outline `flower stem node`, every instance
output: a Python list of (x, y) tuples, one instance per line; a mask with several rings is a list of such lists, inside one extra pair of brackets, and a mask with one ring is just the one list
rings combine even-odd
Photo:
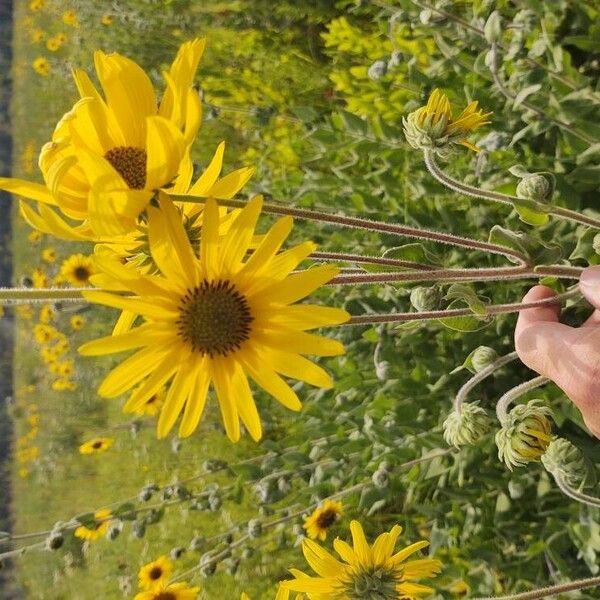
[(404, 132), (408, 142), (413, 148), (425, 151), (430, 151), (445, 159), (449, 158), (454, 152), (457, 145), (462, 145), (477, 152), (478, 148), (466, 140), (466, 136), (472, 131), (490, 122), (488, 118), (491, 113), (484, 113), (481, 109), (477, 110), (478, 101), (471, 102), (460, 114), (457, 119), (453, 119), (450, 103), (446, 95), (442, 93), (439, 89), (435, 89), (430, 96), (426, 105), (410, 113), (403, 121)]
[(55, 531), (53, 530), (50, 534), (46, 540), (46, 545), (47, 549), (52, 551), (57, 550), (63, 546), (64, 542), (64, 538), (63, 534), (59, 531)]
[(571, 487), (578, 487), (588, 474), (588, 466), (581, 451), (567, 439), (557, 437), (550, 442), (545, 453), (541, 458), (541, 460), (546, 470), (556, 477), (560, 477), (564, 481)]
[(498, 359), (498, 354), (494, 349), (487, 346), (478, 346), (471, 356), (471, 364), (475, 372), (479, 372), (493, 363)]
[(443, 424), (444, 431), (443, 435), (446, 442), (458, 448), (464, 445), (474, 445), (485, 435), (490, 431), (492, 422), (486, 411), (475, 403), (463, 403), (459, 409), (454, 409), (448, 416)]
[(551, 410), (547, 407), (543, 406), (541, 400), (535, 399), (523, 405), (518, 405), (511, 410), (501, 428), (497, 433), (495, 439), (498, 449), (498, 456), (511, 470), (515, 467), (524, 466), (528, 463), (538, 461), (546, 451), (551, 441), (551, 425), (548, 418), (551, 414)]
[(429, 287), (420, 286), (415, 288), (411, 291), (410, 298), (411, 305), (418, 311), (421, 312), (436, 310), (439, 306), (441, 299), (441, 294), (439, 289), (435, 286)]

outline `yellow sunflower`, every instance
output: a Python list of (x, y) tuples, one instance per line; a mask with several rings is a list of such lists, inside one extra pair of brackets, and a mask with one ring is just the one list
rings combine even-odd
[(79, 315), (73, 315), (70, 319), (70, 324), (71, 328), (75, 331), (78, 331), (82, 329), (85, 323), (85, 321), (83, 317)]
[[(81, 99), (59, 122), (49, 143), (42, 148), (39, 161), (46, 186), (18, 179), (0, 178), (0, 188), (40, 203), (38, 212), (25, 208), (24, 215), (37, 228), (68, 239), (88, 239), (99, 240), (126, 234), (136, 228), (139, 215), (159, 188), (172, 185), (181, 169), (188, 168), (190, 147), (199, 128), (201, 117), (201, 102), (192, 84), (205, 41), (198, 39), (182, 45), (166, 77), (167, 87), (159, 104), (150, 78), (136, 63), (118, 54), (95, 53), (95, 67), (104, 95), (100, 94), (85, 71), (75, 69), (74, 76)], [(65, 220), (52, 207), (57, 207), (63, 214), (80, 223), (75, 228)]]
[(309, 333), (311, 329), (343, 323), (350, 317), (345, 311), (335, 308), (295, 303), (329, 281), (338, 272), (334, 265), (323, 265), (295, 273), (291, 272), (317, 247), (310, 241), (283, 252), (278, 251), (293, 227), (291, 217), (281, 218), (264, 236), (260, 244), (246, 260), (246, 255), (262, 205), (262, 198), (256, 196), (235, 218), (226, 235), (219, 237), (219, 216), (216, 201), (209, 199), (204, 210), (199, 259), (185, 234), (178, 209), (170, 202), (160, 199), (158, 208), (148, 207), (150, 250), (162, 276), (139, 274), (116, 261), (97, 258), (98, 267), (114, 281), (114, 289), (129, 289), (135, 297), (97, 291), (85, 292), (88, 300), (143, 316), (146, 322), (131, 331), (89, 342), (79, 349), (83, 355), (100, 355), (139, 349), (108, 375), (99, 388), (100, 396), (116, 397), (140, 384), (125, 404), (124, 411), (135, 412), (154, 394), (170, 382), (157, 427), (158, 437), (165, 437), (183, 411), (179, 434), (188, 437), (198, 426), (205, 404), (209, 385), (214, 385), (227, 435), (233, 442), (240, 438), (240, 418), (255, 441), (261, 438), (261, 424), (247, 376), (291, 410), (300, 410), (301, 404), (294, 390), (281, 378), (280, 374), (324, 388), (332, 387), (330, 375), (301, 355), (334, 356), (345, 351), (339, 342)]
[(62, 18), (62, 22), (70, 26), (76, 27), (79, 25), (76, 10), (70, 9), (63, 13)]
[(479, 153), (479, 148), (467, 140), (466, 136), (483, 125), (490, 123), (488, 117), (493, 113), (478, 109), (478, 101), (473, 101), (464, 109), (456, 119), (453, 118), (451, 106), (447, 96), (436, 88), (431, 94), (426, 105), (410, 113), (403, 121), (405, 135), (410, 145), (418, 149), (431, 150), (443, 156), (447, 155), (455, 144), (459, 144)]
[(171, 575), (173, 568), (172, 562), (165, 554), (154, 561), (146, 564), (139, 570), (138, 575), (139, 587), (143, 590), (155, 590), (164, 587), (167, 583)]
[(82, 525), (76, 528), (74, 532), (75, 537), (89, 541), (93, 541), (105, 535), (110, 526), (112, 513), (109, 509), (101, 509), (93, 513), (95, 522), (89, 527), (86, 525)]
[(113, 22), (113, 16), (109, 14), (106, 14), (102, 16), (100, 20), (101, 24), (107, 26), (112, 24)]
[(185, 583), (176, 583), (174, 584), (152, 590), (140, 592), (135, 596), (134, 600), (195, 600), (200, 592), (200, 587), (190, 587)]
[(148, 398), (145, 403), (135, 410), (135, 414), (142, 415), (153, 416), (158, 414), (162, 408), (166, 395), (166, 391), (167, 390), (163, 389)]
[[(47, 76), (50, 72), (50, 65), (47, 59), (43, 57), (37, 57), (32, 63), (33, 68), (36, 73), (42, 76)], [(6, 191), (11, 191), (10, 189)]]
[(49, 248), (45, 248), (42, 252), (42, 260), (48, 263), (54, 263), (56, 260), (56, 252), (55, 248), (51, 247), (47, 247)]
[(60, 276), (74, 286), (79, 287), (83, 287), (89, 285), (89, 279), (96, 271), (93, 258), (82, 254), (74, 254), (64, 261), (61, 265), (60, 272)]
[(95, 454), (103, 452), (109, 448), (113, 444), (114, 440), (112, 438), (101, 437), (95, 438), (88, 441), (79, 446), (79, 452), (82, 454)]
[(353, 539), (353, 547), (338, 538), (334, 542), (334, 548), (343, 561), (341, 562), (312, 540), (307, 539), (303, 540), (303, 552), (306, 560), (319, 577), (309, 576), (295, 569), (290, 570), (296, 579), (282, 582), (282, 586), (290, 591), (306, 592), (312, 600), (327, 600), (334, 598), (341, 600), (351, 600), (359, 598), (377, 598), (381, 600), (412, 599), (431, 594), (434, 590), (430, 587), (413, 582), (418, 579), (433, 577), (441, 571), (440, 560), (427, 558), (405, 561), (410, 555), (429, 544), (427, 541), (416, 542), (394, 554), (394, 549), (402, 528), (396, 524), (390, 531), (380, 535), (371, 547), (367, 542), (360, 522), (352, 521), (350, 527)]
[(311, 515), (305, 517), (303, 527), (306, 531), (307, 536), (311, 539), (319, 539), (322, 541), (326, 540), (328, 530), (338, 519), (343, 510), (343, 504), (339, 501), (326, 500), (323, 504), (313, 511)]

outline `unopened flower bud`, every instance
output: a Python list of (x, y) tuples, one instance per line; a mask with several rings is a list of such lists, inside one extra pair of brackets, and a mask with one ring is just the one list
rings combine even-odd
[(498, 356), (497, 352), (494, 349), (487, 346), (478, 346), (471, 356), (471, 363), (475, 372), (479, 372), (490, 365), (497, 360)]
[(206, 459), (203, 464), (203, 468), (205, 471), (210, 473), (219, 471), (224, 469), (228, 466), (226, 462), (218, 459)]
[(523, 199), (528, 199), (540, 202), (545, 202), (549, 200), (554, 188), (544, 175), (536, 174), (523, 177), (518, 184), (516, 190), (517, 197)]
[(178, 560), (185, 552), (185, 548), (181, 547), (175, 547), (170, 550), (169, 554), (170, 558), (174, 560)]
[(227, 566), (226, 570), (228, 574), (232, 576), (236, 574), (239, 568), (241, 562), (239, 558), (238, 558), (230, 560), (227, 564)]
[(384, 488), (388, 486), (389, 480), (389, 475), (387, 471), (378, 468), (372, 475), (372, 480), (375, 486), (379, 488)]
[(122, 530), (123, 526), (122, 521), (112, 522), (106, 533), (106, 538), (111, 541), (115, 540), (120, 534)]
[(474, 403), (463, 403), (459, 409), (453, 409), (444, 422), (443, 427), (444, 431), (443, 435), (446, 442), (458, 448), (464, 445), (472, 445), (478, 442), (482, 437), (488, 433), (491, 428), (491, 420), (486, 411)]
[(581, 451), (568, 440), (563, 438), (556, 438), (550, 442), (546, 451), (541, 460), (546, 470), (554, 476), (559, 478), (572, 487), (578, 487), (581, 482), (585, 479), (588, 473), (588, 467), (586, 463), (585, 458)]
[(551, 425), (548, 417), (551, 413), (550, 409), (542, 405), (540, 400), (532, 400), (526, 404), (517, 406), (512, 409), (502, 427), (497, 433), (495, 438), (498, 449), (498, 456), (511, 470), (515, 467), (524, 466), (528, 463), (539, 460), (546, 450), (551, 440)]
[(440, 291), (435, 286), (431, 287), (426, 287), (420, 286), (415, 288), (411, 291), (410, 298), (411, 305), (418, 311), (420, 312), (436, 310), (438, 308), (441, 298)]
[(142, 502), (146, 502), (150, 500), (152, 496), (153, 492), (152, 489), (147, 486), (141, 489), (138, 495), (138, 499)]
[(524, 493), (524, 489), (520, 482), (515, 481), (511, 480), (508, 483), (508, 488), (509, 494), (511, 499), (518, 499), (522, 497)]
[(262, 533), (262, 522), (258, 519), (251, 519), (248, 523), (247, 529), (248, 535), (252, 538), (259, 538)]
[(381, 60), (378, 60), (372, 63), (368, 69), (367, 74), (370, 79), (376, 81), (382, 78), (386, 74), (387, 70), (387, 65), (385, 61)]
[(201, 558), (199, 563), (201, 575), (206, 578), (214, 574), (216, 570), (217, 563), (211, 553), (205, 553)]
[(132, 525), (132, 536), (139, 539), (143, 538), (146, 532), (146, 525), (144, 521), (140, 520), (135, 520)]

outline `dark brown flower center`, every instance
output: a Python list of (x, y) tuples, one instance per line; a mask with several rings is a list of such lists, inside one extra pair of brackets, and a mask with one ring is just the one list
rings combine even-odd
[(115, 169), (121, 176), (131, 189), (144, 189), (146, 182), (147, 155), (145, 150), (129, 146), (120, 146), (107, 151), (104, 157)]
[(92, 448), (97, 449), (101, 448), (103, 446), (103, 442), (99, 440), (100, 441), (96, 441), (92, 444)]
[(320, 514), (316, 522), (319, 528), (326, 529), (332, 526), (335, 522), (337, 518), (337, 514), (334, 510), (328, 509)]
[(165, 592), (163, 591), (153, 596), (153, 600), (177, 600), (177, 598), (175, 594), (171, 592)]
[(156, 566), (151, 569), (151, 570), (149, 574), (149, 578), (153, 580), (157, 580), (161, 578), (163, 574), (163, 571), (161, 567), (157, 566)]
[(79, 266), (74, 269), (73, 274), (76, 279), (80, 281), (87, 282), (90, 276), (90, 273), (89, 269), (83, 266)]
[(215, 355), (225, 356), (238, 349), (244, 341), (249, 339), (253, 318), (247, 299), (227, 280), (211, 282), (203, 280), (199, 286), (188, 291), (182, 299), (180, 306), (180, 315), (177, 321), (180, 336), (192, 347), (193, 351), (208, 354), (211, 358)]

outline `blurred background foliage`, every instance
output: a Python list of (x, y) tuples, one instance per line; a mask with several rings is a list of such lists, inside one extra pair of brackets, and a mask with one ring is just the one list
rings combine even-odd
[[(37, 10), (24, 0), (15, 0), (12, 122), (15, 176), (34, 176), (37, 152), (76, 97), (69, 70), (75, 65), (91, 70), (93, 49), (121, 52), (144, 65), (157, 85), (181, 42), (197, 35), (209, 39), (197, 82), (204, 101), (204, 120), (194, 151), (199, 166), (206, 164), (220, 140), (227, 140), (226, 171), (249, 164), (258, 169), (244, 193), (261, 193), (276, 202), (397, 222), (484, 239), (495, 224), (528, 234), (536, 243), (558, 244), (564, 260), (580, 266), (599, 263), (594, 231), (554, 219), (537, 228), (523, 222), (513, 210), (450, 193), (428, 175), (420, 154), (405, 144), (400, 118), (424, 103), (432, 88), (441, 87), (456, 108), (474, 99), (493, 113), (492, 124), (477, 133), (481, 154), (462, 152), (444, 167), (461, 181), (513, 194), (517, 182), (507, 169), (516, 164), (557, 175), (556, 204), (597, 216), (600, 163), (600, 20), (595, 0), (498, 1), (342, 0), (272, 1), (266, 0), (136, 0), (105, 2), (48, 0)], [(17, 315), (13, 438), (26, 434), (32, 403), (39, 407), (38, 456), (22, 477), (14, 460), (11, 513), (15, 533), (50, 529), (53, 523), (127, 498), (127, 511), (152, 504), (164, 506), (137, 516), (114, 541), (102, 540), (83, 548), (75, 538), (55, 553), (32, 551), (10, 563), (2, 593), (5, 598), (78, 599), (133, 597), (139, 566), (173, 549), (184, 548), (176, 568), (180, 572), (198, 565), (204, 552), (225, 550), (214, 574), (193, 572), (206, 598), (236, 598), (245, 590), (253, 600), (274, 598), (275, 582), (286, 577), (288, 566), (304, 567), (297, 541), (301, 519), (295, 518), (227, 554), (227, 546), (240, 537), (249, 518), (273, 519), (301, 510), (324, 497), (364, 481), (362, 490), (344, 497), (345, 514), (329, 536), (344, 535), (350, 518), (361, 517), (371, 537), (400, 522), (406, 543), (424, 535), (445, 565), (436, 599), (507, 593), (599, 573), (600, 513), (563, 497), (540, 464), (509, 472), (498, 462), (492, 434), (476, 448), (467, 448), (403, 469), (402, 464), (446, 449), (440, 430), (456, 391), (469, 376), (466, 370), (453, 371), (482, 343), (502, 354), (511, 351), (515, 315), (501, 316), (477, 331), (455, 331), (435, 322), (402, 326), (350, 327), (333, 332), (347, 344), (347, 356), (325, 362), (335, 375), (336, 388), (328, 392), (299, 388), (305, 402), (302, 414), (289, 414), (269, 400), (258, 398), (266, 434), (261, 444), (226, 442), (213, 406), (199, 432), (190, 440), (154, 440), (152, 417), (129, 423), (117, 403), (98, 399), (93, 389), (111, 361), (77, 358), (77, 391), (52, 391), (32, 332), (37, 310)], [(347, 308), (353, 314), (410, 310), (410, 285), (327, 288), (319, 300)], [(410, 241), (298, 222), (292, 238), (317, 240), (322, 250), (379, 255)], [(586, 432), (578, 413), (555, 386), (548, 385), (534, 393), (556, 411), (555, 432), (575, 442), (596, 465), (600, 465), (600, 446)], [(41, 266), (40, 249), (52, 244), (62, 256), (91, 249), (46, 239), (34, 245), (27, 240), (29, 229), (15, 216), (13, 223), (14, 284)], [(407, 246), (397, 255), (451, 267), (500, 265), (500, 258), (426, 243)], [(532, 375), (524, 366), (512, 365), (478, 387), (474, 399), (490, 409), (501, 393)], [(496, 303), (517, 301), (534, 281), (472, 284), (473, 292)], [(107, 309), (81, 310), (87, 325), (71, 337), (72, 346), (110, 330), (114, 314)], [(99, 456), (79, 456), (76, 446), (95, 435), (116, 437), (115, 446)], [(492, 58), (486, 24), (495, 9), (501, 22), (495, 62)], [(64, 31), (68, 40), (54, 53), (45, 48), (45, 40)], [(138, 492), (152, 481), (162, 488), (147, 503), (138, 498)], [(50, 62), (47, 78), (33, 72), (32, 61), (41, 55)], [(585, 306), (568, 307), (566, 317), (575, 325), (586, 317)], [(385, 460), (386, 481), (379, 487), (371, 478)], [(59, 307), (58, 326), (69, 321), (69, 308)], [(77, 26), (63, 22), (66, 10), (75, 10)], [(564, 597), (599, 598), (592, 589)], [(176, 482), (193, 477), (182, 491)], [(43, 41), (35, 42), (35, 30), (43, 31)], [(563, 283), (545, 280), (560, 291)]]

